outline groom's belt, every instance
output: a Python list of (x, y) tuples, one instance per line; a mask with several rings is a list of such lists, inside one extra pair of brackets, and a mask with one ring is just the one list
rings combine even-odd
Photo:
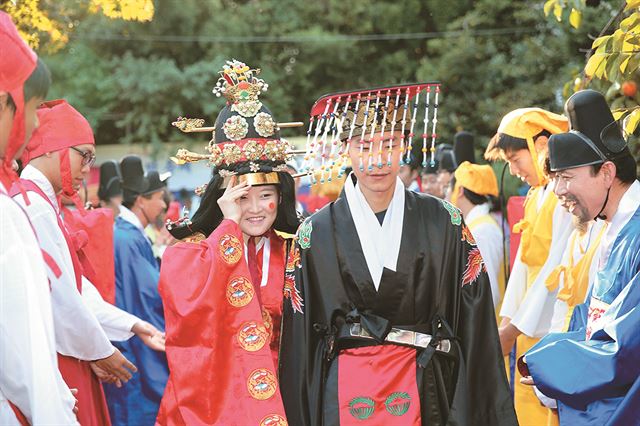
[[(385, 338), (385, 342), (419, 348), (423, 349), (428, 347), (433, 340), (433, 336), (428, 334), (394, 327), (393, 326)], [(344, 332), (340, 334), (342, 338), (348, 338), (350, 337), (371, 340), (377, 340), (359, 323), (353, 323), (344, 325), (343, 330), (348, 327), (348, 334)], [(434, 345), (437, 352), (449, 353), (451, 349), (451, 341), (448, 339), (441, 339)]]

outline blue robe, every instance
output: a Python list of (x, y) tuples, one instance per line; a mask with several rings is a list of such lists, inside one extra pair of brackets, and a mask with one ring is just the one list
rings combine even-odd
[[(165, 328), (162, 302), (158, 292), (159, 266), (147, 237), (130, 222), (118, 217), (115, 223), (114, 231), (116, 292), (116, 306), (150, 323), (163, 332)], [(169, 373), (165, 354), (149, 348), (135, 335), (129, 341), (113, 343), (139, 369), (132, 379), (120, 388), (110, 385), (104, 385), (111, 419), (113, 425), (154, 425), (155, 421)]]
[(590, 340), (586, 340), (587, 309), (584, 305), (575, 310), (572, 322), (573, 331), (549, 334), (526, 353), (526, 361), (534, 381), (541, 392), (550, 397), (557, 399), (561, 425), (640, 425), (640, 207), (621, 230), (613, 244), (610, 256), (595, 278), (588, 304), (592, 309), (595, 300), (608, 306), (598, 322), (603, 327), (594, 327)]

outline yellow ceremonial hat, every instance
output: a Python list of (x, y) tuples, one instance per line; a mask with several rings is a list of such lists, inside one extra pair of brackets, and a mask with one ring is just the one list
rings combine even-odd
[(452, 204), (456, 205), (458, 188), (463, 187), (479, 195), (498, 197), (498, 185), (496, 176), (490, 165), (478, 165), (465, 161), (457, 168), (454, 174), (455, 178), (455, 184), (451, 198)]
[(542, 185), (547, 180), (543, 172), (543, 165), (538, 157), (538, 152), (536, 149), (533, 138), (540, 133), (545, 130), (552, 134), (563, 133), (569, 131), (569, 123), (567, 118), (561, 115), (549, 112), (540, 108), (521, 108), (510, 112), (503, 117), (497, 132), (490, 141), (484, 155), (486, 159), (491, 161), (503, 158), (503, 152), (498, 146), (499, 139), (501, 134), (505, 134), (509, 136), (526, 140), (528, 148), (532, 156), (533, 161), (539, 181)]

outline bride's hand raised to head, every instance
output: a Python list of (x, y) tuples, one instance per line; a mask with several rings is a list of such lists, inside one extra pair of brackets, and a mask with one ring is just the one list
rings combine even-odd
[(240, 198), (247, 195), (251, 187), (247, 182), (237, 183), (238, 177), (233, 175), (224, 193), (217, 201), (218, 205), (219, 205), (224, 218), (232, 220), (237, 223), (241, 222), (242, 212), (240, 205)]

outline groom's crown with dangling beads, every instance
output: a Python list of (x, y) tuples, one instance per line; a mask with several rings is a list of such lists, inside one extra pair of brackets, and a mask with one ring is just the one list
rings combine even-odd
[[(301, 171), (315, 175), (320, 174), (320, 184), (331, 180), (331, 171), (335, 168), (339, 169), (338, 177), (342, 177), (347, 166), (349, 145), (358, 142), (362, 154), (363, 146), (379, 134), (379, 146), (371, 148), (367, 167), (371, 170), (375, 167), (391, 166), (393, 136), (385, 139), (385, 135), (400, 132), (401, 164), (407, 164), (413, 160), (412, 155), (413, 148), (419, 144), (422, 155), (422, 167), (435, 163), (435, 151), (438, 103), (440, 94), (440, 83), (430, 81), (429, 83), (409, 84), (337, 93), (326, 95), (317, 100), (311, 110), (305, 155)], [(365, 165), (361, 162), (359, 167), (364, 170)]]

